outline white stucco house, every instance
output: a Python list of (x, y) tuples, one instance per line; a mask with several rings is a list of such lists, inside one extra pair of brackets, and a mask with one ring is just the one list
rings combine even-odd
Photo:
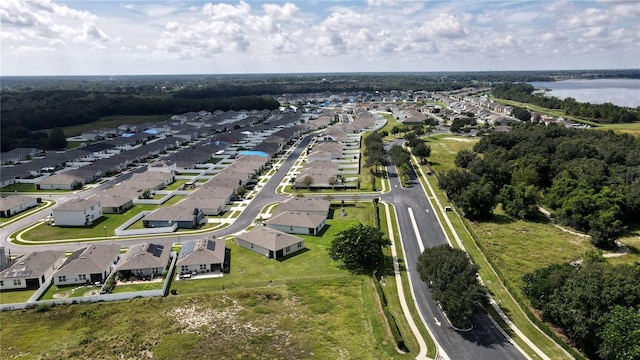
[(79, 249), (71, 254), (53, 275), (53, 282), (57, 285), (62, 285), (96, 283), (101, 283), (105, 281), (119, 260), (121, 255), (119, 245), (112, 243), (110, 244), (92, 244), (84, 248)]
[(179, 275), (202, 273), (217, 273), (221, 275), (225, 269), (225, 260), (226, 252), (224, 239), (212, 239), (202, 238), (204, 239), (192, 240), (183, 243), (176, 264)]
[(54, 272), (65, 260), (65, 251), (53, 251), (49, 250), (29, 253), (17, 258), (6, 268), (0, 271), (0, 290), (19, 289), (37, 289), (44, 284), (47, 280)]
[(2, 198), (0, 202), (0, 217), (10, 217), (18, 213), (38, 205), (37, 199), (24, 195), (12, 195), (7, 197)]
[(74, 199), (62, 204), (53, 210), (54, 221), (56, 226), (84, 226), (89, 225), (102, 216), (102, 209), (100, 201), (92, 198), (86, 199), (79, 198), (81, 199)]

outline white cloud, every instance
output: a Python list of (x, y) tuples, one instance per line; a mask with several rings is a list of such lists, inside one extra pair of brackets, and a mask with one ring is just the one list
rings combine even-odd
[[(419, 42), (432, 40), (434, 38), (459, 38), (467, 35), (467, 31), (464, 27), (462, 22), (457, 18), (449, 14), (440, 13), (434, 20), (424, 22), (420, 27), (410, 31), (413, 38), (413, 40)], [(464, 19), (468, 19), (468, 15), (463, 15)]]
[(298, 17), (300, 13), (300, 9), (296, 5), (292, 3), (285, 3), (282, 7), (275, 4), (263, 4), (262, 7), (263, 10), (267, 15), (275, 20), (279, 20), (290, 21), (294, 20)]

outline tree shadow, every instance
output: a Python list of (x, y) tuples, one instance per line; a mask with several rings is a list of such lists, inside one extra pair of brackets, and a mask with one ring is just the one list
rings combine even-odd
[(465, 340), (486, 348), (494, 348), (498, 346), (504, 346), (510, 343), (506, 337), (495, 326), (488, 317), (488, 314), (476, 314), (472, 320), (473, 328), (468, 331), (456, 331)]

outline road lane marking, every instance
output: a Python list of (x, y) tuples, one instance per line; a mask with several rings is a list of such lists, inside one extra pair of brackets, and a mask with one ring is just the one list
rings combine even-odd
[(409, 216), (412, 223), (412, 224), (416, 238), (416, 241), (417, 239), (420, 250), (420, 252), (423, 253), (425, 249), (424, 245), (422, 241), (412, 209), (411, 207), (408, 207)]
[(434, 321), (437, 326), (441, 326), (441, 322), (434, 316)]

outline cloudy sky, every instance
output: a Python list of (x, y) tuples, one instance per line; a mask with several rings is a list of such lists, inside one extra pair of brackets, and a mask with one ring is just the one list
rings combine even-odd
[(322, 0), (302, 1), (245, 1), (207, 2), (201, 1), (93, 0), (58, 1), (50, 0), (0, 0), (0, 75), (96, 75), (330, 72), (455, 71), (640, 68), (640, 0), (557, 0), (516, 1), (476, 0), (438, 1), (383, 0), (343, 1)]

